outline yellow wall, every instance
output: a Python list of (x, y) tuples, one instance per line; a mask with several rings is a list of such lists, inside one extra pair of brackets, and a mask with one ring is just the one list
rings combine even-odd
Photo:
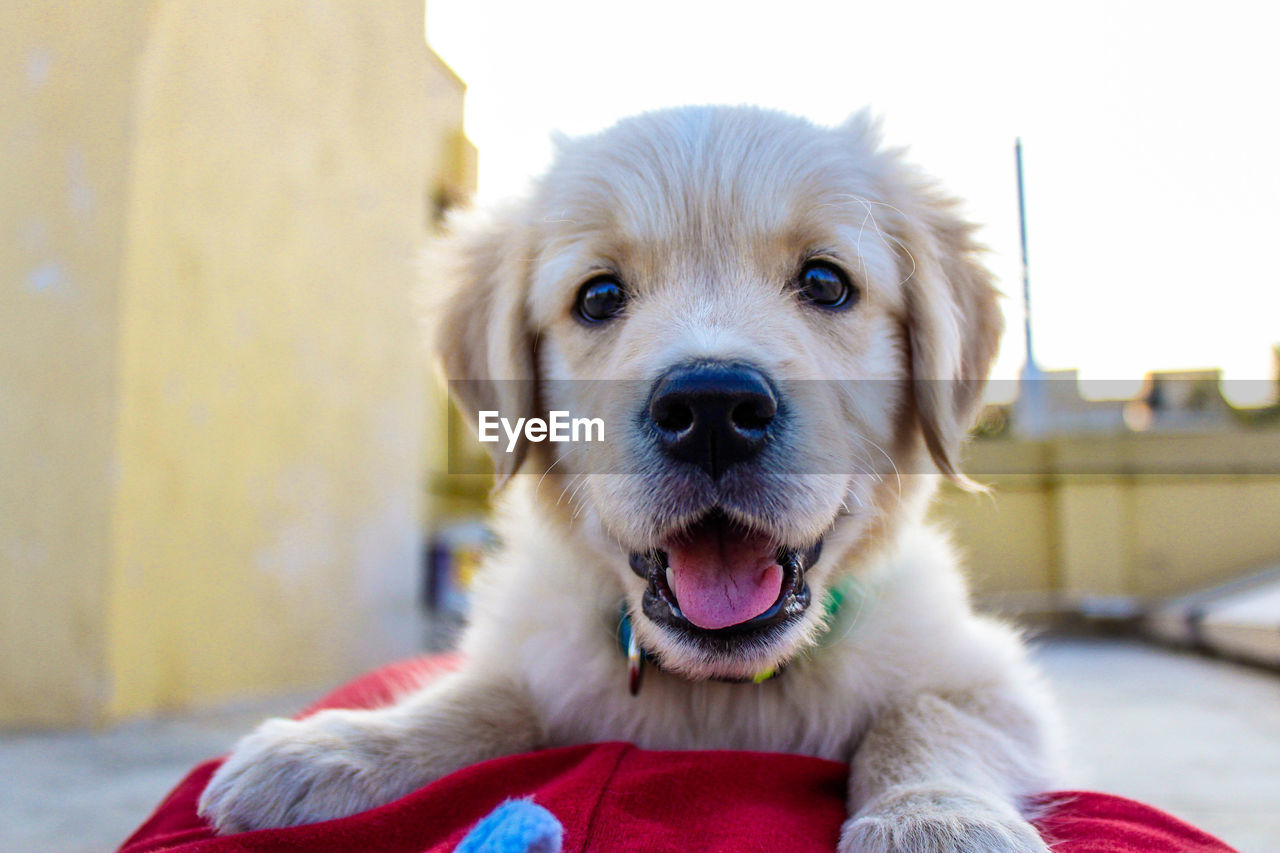
[(1013, 607), (1033, 602), (1038, 606), (1056, 586), (1054, 532), (1045, 521), (1053, 515), (1052, 495), (1039, 478), (1013, 477), (1000, 481), (993, 495), (975, 495), (944, 487), (933, 507), (933, 515), (950, 530), (953, 541), (961, 547), (974, 591), (982, 594), (997, 593)]
[(335, 680), (416, 644), (411, 611), (419, 561), (420, 449), (426, 375), (413, 294), (416, 258), (435, 197), (465, 192), (474, 181), (474, 153), (461, 133), (462, 84), (424, 47), (421, 2), (228, 2), (221, 0), (94, 1), (69, 4), (4, 4), (0, 43), (6, 78), (24, 85), (3, 87), (0, 269), (3, 273), (0, 439), (0, 725), (79, 724)]
[(91, 719), (107, 694), (103, 608), (109, 573), (111, 493), (118, 471), (114, 462), (117, 365), (115, 347), (132, 141), (132, 93), (128, 84), (148, 29), (148, 4), (133, 1), (65, 4), (0, 3), (0, 246), (0, 674), (0, 722)]
[(1050, 610), (1128, 602), (1137, 604), (1214, 585), (1280, 562), (1280, 431), (1273, 428), (1184, 435), (1133, 434), (1027, 441), (1002, 439), (976, 440), (970, 447), (966, 468), (995, 491), (992, 496), (972, 496), (945, 489), (935, 510), (965, 552), (978, 596), (1015, 609)]

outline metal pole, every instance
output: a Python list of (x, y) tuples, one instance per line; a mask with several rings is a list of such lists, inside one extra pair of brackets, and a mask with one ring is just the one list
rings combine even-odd
[(1039, 371), (1035, 361), (1032, 338), (1027, 232), (1025, 205), (1021, 138), (1017, 137), (1015, 141), (1015, 151), (1021, 248), (1023, 300), (1024, 306), (1024, 330), (1026, 353), (1026, 371), (1033, 376)]

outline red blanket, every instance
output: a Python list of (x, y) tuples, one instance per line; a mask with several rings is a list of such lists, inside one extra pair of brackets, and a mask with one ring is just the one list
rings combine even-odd
[[(478, 820), (507, 798), (530, 795), (559, 818), (565, 829), (565, 853), (632, 851), (781, 851), (833, 853), (844, 814), (846, 765), (802, 756), (740, 752), (656, 752), (616, 742), (555, 749), (501, 758), (461, 770), (391, 804), (347, 818), (306, 826), (217, 837), (195, 813), (199, 796), (219, 761), (200, 764), (170, 793), (153, 814), (120, 848), (120, 853), (269, 851), (427, 853), (451, 851)], [(1090, 792), (1061, 792), (1047, 795), (1054, 806), (1038, 826), (1056, 853), (1230, 853), (1231, 847), (1154, 808), (1118, 797)], [(379, 670), (334, 692), (303, 713), (326, 707), (375, 707), (391, 702), (399, 692), (456, 665), (456, 658), (441, 657), (415, 660)]]

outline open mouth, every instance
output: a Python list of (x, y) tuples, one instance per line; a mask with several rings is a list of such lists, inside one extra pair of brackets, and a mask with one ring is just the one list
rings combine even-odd
[(643, 611), (649, 619), (691, 639), (726, 651), (746, 640), (761, 638), (800, 618), (811, 602), (804, 572), (816, 562), (821, 551), (822, 539), (806, 547), (791, 547), (735, 522), (716, 510), (667, 539), (660, 549), (630, 554), (631, 569), (649, 582), (643, 598)]

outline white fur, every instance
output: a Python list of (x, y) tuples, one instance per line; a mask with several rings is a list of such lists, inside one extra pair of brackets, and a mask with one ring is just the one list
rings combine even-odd
[[(465, 235), (441, 346), (452, 377), (526, 379), (526, 386), (480, 385), (464, 394), (463, 407), (527, 411), (532, 381), (609, 377), (647, 381), (674, 362), (691, 357), (747, 358), (781, 379), (874, 377), (893, 392), (876, 398), (822, 386), (794, 406), (801, 442), (769, 473), (768, 505), (743, 498), (735, 513), (784, 542), (803, 542), (825, 531), (824, 556), (807, 576), (815, 601), (800, 622), (767, 646), (708, 658), (641, 615), (642, 581), (627, 569), (626, 552), (649, 547), (683, 522), (669, 511), (662, 481), (643, 474), (593, 474), (587, 463), (626, 467), (645, 452), (639, 438), (614, 442), (597, 459), (526, 448), (527, 456), (499, 459), (499, 473), (509, 478), (521, 464), (540, 476), (514, 478), (506, 489), (496, 522), (504, 544), (488, 563), (475, 588), (463, 670), (384, 710), (326, 712), (300, 722), (271, 721), (241, 743), (204, 792), (200, 811), (223, 832), (319, 820), (373, 807), (465, 765), (502, 754), (582, 742), (625, 740), (654, 749), (726, 748), (799, 753), (850, 762), (850, 818), (838, 843), (841, 851), (1046, 851), (1025, 817), (1030, 797), (1052, 786), (1056, 759), (1049, 705), (1014, 631), (972, 613), (955, 556), (943, 538), (922, 520), (939, 471), (966, 485), (954, 464), (1000, 332), (994, 292), (955, 207), (879, 142), (865, 116), (833, 131), (756, 110), (692, 109), (644, 116), (598, 136), (561, 145), (560, 160), (527, 205)], [(784, 284), (807, 252), (827, 252), (852, 268), (863, 294), (857, 309), (837, 318), (800, 306)], [(608, 329), (584, 329), (567, 317), (575, 287), (602, 268), (618, 272), (635, 290), (634, 309)], [(649, 668), (640, 694), (630, 696), (617, 636), (619, 605), (626, 604), (643, 645), (660, 653), (664, 669)], [(826, 589), (852, 575), (863, 591), (825, 637), (820, 602)], [(636, 394), (595, 390), (592, 401), (625, 421)], [(760, 684), (719, 682), (777, 665), (783, 675)]]

